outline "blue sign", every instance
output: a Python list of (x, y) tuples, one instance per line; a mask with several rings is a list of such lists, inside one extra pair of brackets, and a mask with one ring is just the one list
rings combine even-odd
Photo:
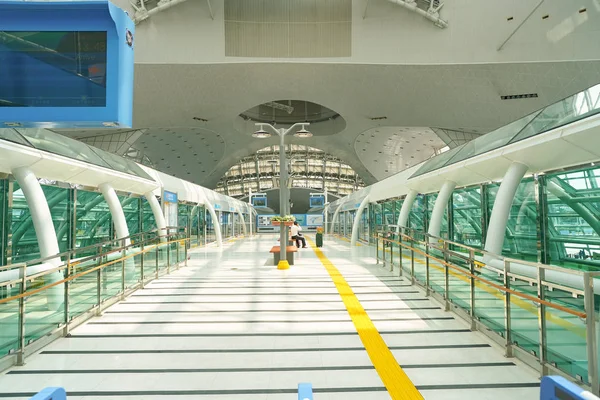
[(20, 1), (0, 0), (0, 127), (93, 128), (97, 127), (128, 128), (132, 126), (134, 52), (134, 24), (125, 11), (106, 0), (46, 1)]
[(219, 210), (221, 209), (221, 205), (217, 204), (214, 204), (214, 208), (215, 210)]
[(170, 192), (165, 190), (164, 192), (164, 196), (163, 198), (164, 202), (173, 203), (177, 203), (178, 199), (177, 193)]

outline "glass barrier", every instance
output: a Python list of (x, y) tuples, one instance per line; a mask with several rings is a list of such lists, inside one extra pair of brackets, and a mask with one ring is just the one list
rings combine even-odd
[[(80, 317), (89, 318), (94, 310), (99, 313), (110, 304), (109, 302), (145, 285), (147, 281), (158, 277), (183, 263), (187, 266), (187, 233), (175, 227), (164, 230), (139, 233), (124, 239), (110, 240), (55, 255), (50, 258), (61, 257), (63, 264), (57, 267), (47, 262), (49, 258), (33, 260), (27, 262), (0, 267), (0, 357), (17, 354), (17, 364), (22, 365), (29, 345), (39, 339), (61, 331), (65, 335), (74, 324), (82, 322)], [(126, 246), (126, 239), (132, 243)]]
[(413, 178), (496, 149), (568, 124), (596, 114), (600, 113), (600, 83), (585, 90), (542, 109), (458, 147), (445, 152), (428, 160), (410, 177)]
[(0, 140), (6, 140), (40, 150), (77, 160), (98, 166), (136, 176), (149, 180), (153, 180), (142, 168), (133, 161), (117, 155), (88, 145), (84, 143), (53, 132), (45, 129), (33, 128), (0, 128)]
[(426, 294), (435, 296), (446, 305), (446, 310), (460, 309), (473, 328), (492, 333), (497, 340), (504, 343), (507, 357), (516, 356), (530, 363), (537, 362), (543, 375), (555, 370), (592, 388), (597, 394), (599, 388), (599, 359), (598, 348), (600, 305), (600, 272), (575, 270), (512, 258), (493, 256), (481, 250), (403, 227), (400, 234), (386, 231), (376, 233), (377, 252), (377, 263), (392, 268), (400, 265), (401, 273), (425, 288)]

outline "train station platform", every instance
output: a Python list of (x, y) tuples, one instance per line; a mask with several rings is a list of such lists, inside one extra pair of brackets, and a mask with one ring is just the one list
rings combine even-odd
[(164, 399), (295, 399), (299, 382), (311, 382), (315, 399), (433, 399), (539, 399), (539, 374), (515, 359), (504, 357), (503, 349), (479, 332), (471, 332), (468, 325), (403, 277), (376, 264), (375, 246), (352, 247), (343, 240), (328, 238), (323, 249), (317, 249), (309, 237), (309, 248), (296, 252), (296, 265), (284, 272), (274, 268), (269, 250), (276, 242), (275, 235), (258, 235), (226, 243), (222, 248), (209, 246), (190, 251), (189, 265), (154, 281), (73, 331), (70, 337), (57, 340), (28, 359), (25, 366), (12, 368), (0, 376), (0, 398), (26, 399), (44, 387), (61, 386), (66, 388), (69, 400)]

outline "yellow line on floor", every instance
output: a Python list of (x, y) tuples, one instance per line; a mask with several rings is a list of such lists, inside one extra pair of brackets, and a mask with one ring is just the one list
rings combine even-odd
[(399, 365), (394, 356), (377, 330), (374, 324), (341, 273), (319, 248), (315, 247), (313, 241), (306, 239), (329, 274), (337, 289), (348, 312), (371, 361), (392, 399), (397, 400), (419, 400), (424, 398), (409, 378)]

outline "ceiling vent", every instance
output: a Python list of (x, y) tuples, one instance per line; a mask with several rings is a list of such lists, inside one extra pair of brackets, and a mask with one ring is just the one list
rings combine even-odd
[(504, 100), (526, 99), (529, 98), (538, 98), (538, 94), (536, 93), (528, 93), (530, 94), (525, 94), (511, 95), (501, 96), (501, 99)]

